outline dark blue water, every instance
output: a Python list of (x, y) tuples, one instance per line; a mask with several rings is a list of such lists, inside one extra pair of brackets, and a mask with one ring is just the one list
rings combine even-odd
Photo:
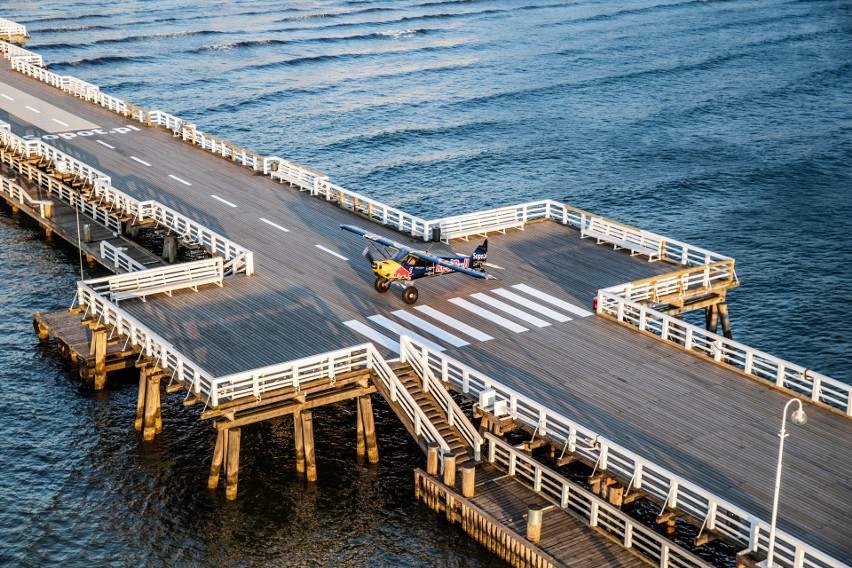
[[(200, 129), (261, 153), (278, 155), (328, 174), (337, 183), (429, 218), (550, 197), (734, 257), (743, 286), (729, 295), (735, 339), (850, 383), (852, 184), (852, 3), (842, 0), (516, 2), (503, 0), (258, 2), (238, 1), (176, 2), (165, 0), (126, 2), (44, 0), (2, 3), (0, 15), (27, 24), (33, 37), (30, 47), (44, 55), (53, 70), (95, 82), (107, 93), (196, 122)], [(29, 322), (33, 311), (66, 306), (79, 271), (76, 254), (54, 246), (5, 211), (0, 217), (2, 362), (0, 514), (0, 560), (24, 565), (81, 564), (490, 565), (494, 560), (412, 502), (410, 469), (423, 459), (388, 414), (381, 414), (383, 461), (376, 470), (354, 465), (354, 419), (346, 406), (317, 413), (320, 483), (309, 489), (294, 477), (287, 423), (262, 425), (245, 431), (239, 501), (230, 503), (203, 488), (214, 436), (175, 400), (165, 409), (166, 433), (154, 446), (142, 445), (131, 428), (135, 388), (121, 384), (98, 396), (77, 384), (49, 345), (38, 347)]]

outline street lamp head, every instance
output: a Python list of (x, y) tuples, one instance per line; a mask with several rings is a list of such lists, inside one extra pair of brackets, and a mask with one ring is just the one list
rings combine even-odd
[(791, 422), (796, 425), (805, 425), (807, 422), (807, 416), (803, 409), (799, 409), (794, 411), (791, 415)]

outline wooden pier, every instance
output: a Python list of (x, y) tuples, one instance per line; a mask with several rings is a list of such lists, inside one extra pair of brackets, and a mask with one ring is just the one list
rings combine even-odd
[[(112, 270), (116, 276), (79, 282), (76, 314), (37, 314), (38, 335), (52, 334), (86, 363), (101, 388), (111, 367), (131, 362), (140, 369), (136, 427), (147, 441), (162, 433), (161, 395), (177, 392), (215, 426), (216, 443), (207, 486), (217, 488), (223, 476), (227, 498), (238, 498), (240, 432), (256, 422), (293, 416), (298, 467), (308, 481), (323, 473), (313, 454), (312, 408), (349, 399), (358, 406), (358, 454), (378, 461), (371, 395), (382, 395), (429, 458), (426, 472), (415, 472), (416, 496), (515, 566), (632, 566), (647, 562), (661, 566), (706, 566), (698, 555), (627, 520), (619, 509), (626, 502), (642, 498), (659, 505), (658, 524), (681, 519), (699, 528), (695, 548), (715, 539), (736, 544), (750, 558), (765, 555), (780, 411), (791, 395), (805, 399), (810, 421), (789, 440), (776, 562), (791, 566), (840, 567), (852, 562), (852, 387), (733, 341), (726, 292), (739, 284), (731, 258), (548, 200), (436, 220), (423, 220), (331, 183), (328, 177), (277, 157), (262, 157), (200, 132), (196, 126), (159, 111), (148, 111), (100, 92), (95, 86), (49, 73), (32, 52), (8, 46), (1, 49), (13, 67), (0, 66), (0, 85), (39, 99), (44, 115), (62, 111), (83, 125), (79, 130), (47, 129), (22, 112), (0, 111), (4, 200)], [(406, 306), (395, 293), (376, 294), (368, 266), (359, 255), (364, 242), (339, 230), (340, 224), (358, 224), (402, 242), (438, 252), (468, 252), (487, 234), (494, 281), (482, 282), (448, 276), (423, 283), (417, 306)], [(588, 489), (571, 485), (550, 467), (574, 461), (589, 466)], [(692, 309), (705, 309), (705, 327), (690, 326), (677, 316)], [(540, 535), (526, 532), (530, 505), (543, 517)], [(511, 428), (524, 432), (527, 440), (516, 449), (503, 438)], [(464, 488), (464, 473), (476, 470), (475, 494)], [(543, 448), (549, 449), (551, 465), (532, 457)], [(156, 236), (145, 251), (140, 233), (152, 231)], [(462, 411), (452, 394), (473, 404), (472, 412)], [(79, 214), (90, 235), (77, 230)]]

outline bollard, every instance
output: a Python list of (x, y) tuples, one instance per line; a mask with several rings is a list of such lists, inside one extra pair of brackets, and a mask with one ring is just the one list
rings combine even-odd
[(447, 453), (444, 457), (444, 462), (443, 483), (449, 487), (454, 487), (456, 480), (456, 456)]
[(530, 505), (528, 509), (527, 528), (527, 532), (526, 539), (532, 542), (539, 542), (541, 534), (543, 511), (544, 507), (541, 505)]
[(436, 442), (429, 442), (427, 450), (427, 473), (432, 476), (436, 476), (438, 472), (439, 462), (438, 458), (440, 449), (440, 445)]
[(91, 225), (88, 224), (84, 224), (82, 228), (83, 230), (83, 241), (86, 243), (90, 243), (92, 242), (92, 238)]
[(475, 491), (475, 472), (476, 466), (474, 462), (466, 462), (461, 466), (462, 472), (462, 493), (463, 497), (468, 498), (474, 497)]
[(168, 235), (164, 237), (163, 251), (161, 258), (169, 264), (174, 264), (177, 256), (177, 238), (173, 235)]

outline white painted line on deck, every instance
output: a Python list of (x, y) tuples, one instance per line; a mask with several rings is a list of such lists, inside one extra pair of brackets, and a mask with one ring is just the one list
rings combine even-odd
[(269, 220), (264, 218), (260, 218), (261, 221), (284, 232), (289, 232), (289, 229), (288, 229)]
[(540, 328), (552, 325), (551, 323), (532, 315), (506, 303), (482, 293), (477, 293), (470, 296), (499, 310)]
[(443, 352), (445, 348), (406, 328), (381, 315), (368, 316), (368, 319), (399, 335), (406, 335), (434, 351)]
[(441, 328), (417, 316), (402, 310), (392, 311), (393, 315), (411, 325), (415, 326), (424, 331), (456, 347), (461, 347), (469, 344), (468, 342), (457, 336), (448, 332)]
[(493, 337), (461, 321), (446, 315), (439, 311), (429, 306), (424, 305), (422, 306), (416, 306), (415, 309), (456, 330), (477, 340), (482, 341), (492, 340)]
[(106, 147), (111, 149), (115, 149), (115, 147), (101, 140), (96, 140), (94, 141)]
[(560, 322), (572, 321), (572, 318), (549, 308), (536, 303), (528, 299), (503, 288), (491, 289), (491, 293), (499, 295), (540, 314)]
[(374, 330), (362, 322), (355, 320), (351, 320), (343, 322), (344, 325), (388, 349), (393, 352), (398, 354), (400, 351), (400, 345), (398, 341), (395, 341), (380, 333)]
[(321, 245), (317, 244), (315, 246), (321, 250), (341, 259), (345, 261), (348, 261), (349, 259)]
[(211, 197), (218, 201), (219, 201), (233, 208), (239, 207), (235, 204), (220, 197), (216, 195), (211, 194)]
[(0, 96), (1, 96), (6, 99), (10, 101), (14, 101), (15, 99), (5, 94), (0, 94)]
[(54, 118), (51, 120), (65, 127), (69, 127), (69, 124), (58, 119)]
[(134, 156), (130, 156), (130, 160), (131, 159), (141, 164), (146, 166), (151, 167), (151, 164), (138, 158)]
[(448, 301), (483, 318), (517, 333), (528, 331), (528, 329), (514, 322), (487, 310), (462, 298), (453, 298)]
[(41, 114), (41, 111), (32, 107), (28, 105), (27, 104), (25, 108), (26, 108), (38, 114)]
[(587, 317), (593, 315), (593, 312), (591, 312), (531, 287), (524, 284), (520, 284), (511, 286), (530, 295), (581, 317)]
[(189, 186), (193, 185), (191, 183), (184, 180), (175, 176), (170, 174), (171, 175), (167, 176), (185, 185)]

